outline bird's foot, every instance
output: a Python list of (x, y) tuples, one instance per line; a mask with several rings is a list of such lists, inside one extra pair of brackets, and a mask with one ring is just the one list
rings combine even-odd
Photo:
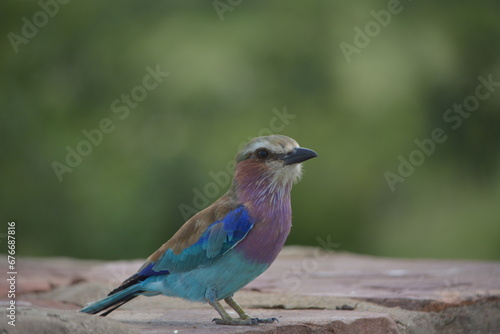
[(218, 300), (207, 300), (221, 316), (220, 320), (219, 318), (213, 319), (214, 323), (221, 325), (250, 326), (257, 325), (261, 323), (267, 323), (280, 322), (275, 318), (269, 318), (263, 319), (252, 317), (246, 313), (236, 301), (232, 297), (228, 297), (224, 299), (238, 314), (240, 318), (233, 318), (226, 312)]
[(264, 319), (256, 318), (250, 318), (244, 319), (240, 318), (220, 319), (217, 318), (212, 321), (219, 325), (223, 325), (244, 326), (252, 326), (257, 325), (260, 323), (268, 323), (279, 322), (278, 319), (274, 318), (268, 318)]
[(219, 325), (224, 325), (243, 326), (247, 326), (258, 325), (259, 323), (258, 319), (256, 318), (242, 319), (240, 318), (236, 319), (232, 318), (228, 319), (222, 319), (216, 318), (212, 321)]

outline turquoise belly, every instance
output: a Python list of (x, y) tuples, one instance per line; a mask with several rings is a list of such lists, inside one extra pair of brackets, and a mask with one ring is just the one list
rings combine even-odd
[(268, 268), (269, 264), (256, 263), (246, 260), (244, 256), (237, 251), (233, 249), (222, 256), (208, 266), (195, 269), (188, 272), (178, 273), (173, 273), (166, 275), (151, 277), (144, 281), (142, 284), (145, 289), (152, 292), (158, 292), (167, 296), (173, 296), (183, 298), (192, 301), (207, 302), (207, 291), (212, 291), (215, 295), (215, 300), (220, 300), (231, 296), (237, 291), (253, 280)]

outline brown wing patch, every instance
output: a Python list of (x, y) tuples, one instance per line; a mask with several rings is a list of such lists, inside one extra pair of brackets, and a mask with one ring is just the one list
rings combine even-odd
[(216, 221), (225, 217), (229, 212), (237, 207), (237, 203), (231, 200), (230, 195), (225, 195), (211, 205), (194, 216), (185, 223), (173, 236), (148, 258), (148, 262), (155, 262), (170, 248), (176, 255), (181, 253), (186, 248), (197, 242), (207, 227)]

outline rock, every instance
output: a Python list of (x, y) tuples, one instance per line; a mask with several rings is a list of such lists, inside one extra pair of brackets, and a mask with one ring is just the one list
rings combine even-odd
[[(27, 307), (18, 307), (16, 314), (16, 318), (15, 327), (4, 323), (0, 327), (0, 333), (21, 334), (25, 334), (29, 333), (36, 334), (65, 334), (69, 333), (74, 334), (103, 333), (110, 334), (127, 334), (138, 333), (126, 325), (114, 320), (97, 317), (93, 317), (73, 311), (69, 311), (56, 309)], [(4, 320), (6, 315), (3, 315)]]
[[(40, 259), (18, 258), (17, 300), (18, 304), (18, 326), (33, 326), (38, 329), (54, 326), (54, 331), (83, 332), (88, 328), (101, 329), (93, 326), (108, 326), (106, 333), (116, 330), (122, 334), (125, 329), (142, 333), (280, 333), (448, 333), (495, 333), (500, 326), (500, 262), (390, 259), (327, 251), (302, 247), (287, 247), (268, 271), (235, 295), (235, 299), (255, 317), (277, 317), (281, 323), (248, 327), (215, 326), (211, 321), (217, 314), (210, 306), (162, 296), (136, 298), (105, 318), (75, 312), (87, 303), (103, 297), (142, 265), (142, 260), (112, 262), (86, 261), (71, 259)], [(8, 286), (0, 281), (0, 301), (5, 305)], [(13, 327), (0, 327), (11, 334)], [(23, 333), (39, 333), (30, 331), (23, 329)]]

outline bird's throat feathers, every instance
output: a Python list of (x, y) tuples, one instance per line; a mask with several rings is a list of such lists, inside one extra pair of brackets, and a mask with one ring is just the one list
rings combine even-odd
[(236, 197), (237, 201), (244, 204), (249, 210), (251, 215), (258, 220), (269, 221), (291, 220), (290, 193), (293, 184), (300, 175), (300, 166), (282, 167), (277, 171), (266, 165), (257, 161), (250, 160), (246, 160), (237, 164), (233, 186), (233, 193)]

